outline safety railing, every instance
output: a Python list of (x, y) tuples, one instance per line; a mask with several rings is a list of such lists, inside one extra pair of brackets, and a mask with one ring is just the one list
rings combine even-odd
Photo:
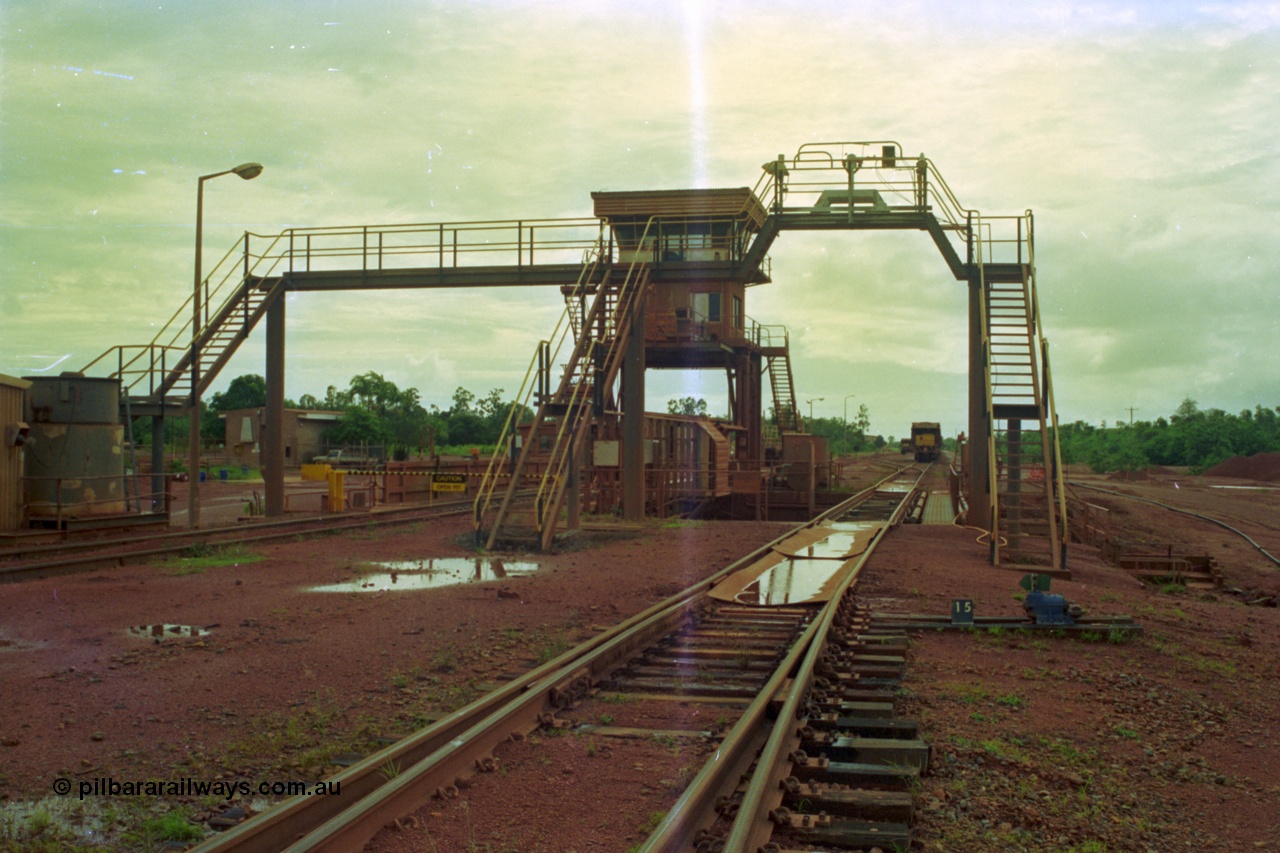
[(954, 242), (958, 255), (973, 263), (976, 255), (975, 240), (986, 242), (984, 254), (987, 263), (1026, 263), (1029, 256), (1026, 216), (984, 217), (960, 203), (931, 160), (921, 155), (913, 157), (903, 155), (903, 147), (896, 140), (810, 143), (801, 146), (791, 159), (780, 154), (777, 160), (765, 163), (754, 192), (773, 214), (805, 214), (846, 212), (850, 218), (867, 214), (930, 213)]
[(282, 250), (288, 272), (351, 271), (383, 271), (397, 269), (449, 269), (470, 266), (509, 266), (518, 268), (538, 264), (573, 264), (580, 261), (584, 252), (594, 250), (599, 246), (602, 226), (600, 219), (553, 219), (401, 224), (289, 229), (282, 236)]
[(789, 333), (786, 326), (778, 324), (762, 324), (755, 320), (747, 317), (748, 337), (751, 342), (762, 349), (789, 349)]
[[(84, 374), (115, 358), (117, 370), (109, 375), (121, 378), (124, 392), (137, 397), (145, 387), (147, 397), (155, 397), (174, 388), (176, 373), (189, 369), (193, 352), (191, 331), (195, 315), (192, 305), (197, 293), (191, 289), (182, 303), (147, 344), (114, 346), (82, 368)], [(199, 284), (201, 337), (210, 338), (217, 330), (217, 325), (233, 317), (236, 309), (242, 309), (247, 323), (254, 283), (271, 278), (285, 259), (279, 251), (284, 235), (260, 235), (246, 232), (219, 260)], [(251, 238), (268, 241), (264, 250), (255, 253), (251, 247)]]
[(119, 345), (108, 350), (84, 367), (81, 372), (88, 374), (93, 368), (101, 364), (109, 365), (114, 355), (114, 370), (108, 376), (120, 379), (123, 394), (152, 397), (159, 391), (162, 380), (190, 351), (189, 346), (180, 347), (155, 344)]

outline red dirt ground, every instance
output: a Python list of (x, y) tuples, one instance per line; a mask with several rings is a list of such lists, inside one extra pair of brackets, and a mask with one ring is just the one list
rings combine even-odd
[[(139, 565), (0, 588), (0, 796), (11, 804), (0, 816), (0, 849), (83, 847), (136, 849), (123, 833), (143, 816), (183, 805), (200, 821), (224, 810), (218, 799), (47, 798), (54, 824), (32, 837), (31, 800), (47, 797), (54, 780), (135, 779), (314, 780), (344, 751), (368, 752), (377, 736), (405, 734), (545, 656), (645, 607), (778, 535), (786, 526), (773, 523), (651, 523), (634, 533), (591, 533), (560, 553), (536, 557), (542, 569), (526, 577), (410, 592), (319, 594), (306, 587), (351, 579), (365, 561), (470, 556), (466, 520), (255, 547), (261, 561), (214, 567)], [(1280, 720), (1275, 687), (1280, 671), (1280, 610), (1245, 606), (1235, 592), (1177, 593), (1148, 588), (1078, 545), (1071, 553), (1072, 580), (1053, 587), (1094, 614), (1130, 614), (1146, 628), (1144, 636), (1127, 644), (1037, 636), (933, 634), (916, 638), (910, 653), (902, 713), (920, 720), (934, 747), (934, 771), (921, 787), (917, 847), (931, 851), (1059, 851), (1280, 850)], [(461, 796), (418, 814), (419, 827), (382, 833), (374, 850), (625, 850), (644, 836), (641, 827), (669, 805), (701, 747), (637, 742), (594, 743), (571, 735), (510, 746), (500, 753), (501, 772), (478, 778)], [(1018, 570), (991, 568), (973, 530), (907, 526), (891, 534), (868, 568), (862, 595), (876, 609), (944, 614), (951, 598), (973, 597), (980, 613), (1018, 615)], [(1112, 507), (1112, 523), (1129, 539), (1171, 544), (1216, 557), (1230, 589), (1280, 593), (1280, 570), (1244, 541), (1220, 528), (1140, 502), (1080, 489), (1082, 497)], [(1280, 555), (1280, 492), (1213, 490), (1228, 481), (1160, 473), (1141, 483), (1088, 482), (1221, 517)], [(213, 626), (207, 636), (153, 642), (128, 636), (126, 627), (150, 622)], [(697, 709), (685, 708), (683, 728), (706, 727)]]

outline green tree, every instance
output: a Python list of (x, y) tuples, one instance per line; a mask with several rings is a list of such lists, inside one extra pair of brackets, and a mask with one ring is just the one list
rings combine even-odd
[(667, 402), (667, 411), (671, 414), (705, 417), (707, 413), (707, 403), (705, 399), (687, 396), (677, 399), (672, 399)]
[(258, 374), (246, 374), (237, 377), (230, 382), (226, 391), (212, 394), (209, 401), (209, 408), (215, 412), (224, 412), (239, 409), (264, 407), (267, 401), (267, 392), (265, 378)]

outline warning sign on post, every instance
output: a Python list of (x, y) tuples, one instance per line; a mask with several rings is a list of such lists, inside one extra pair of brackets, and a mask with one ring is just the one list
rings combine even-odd
[(467, 489), (465, 474), (437, 473), (431, 474), (431, 488), (433, 492), (454, 492), (465, 493)]

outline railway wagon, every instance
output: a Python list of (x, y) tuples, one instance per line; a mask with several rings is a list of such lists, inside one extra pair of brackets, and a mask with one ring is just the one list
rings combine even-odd
[(914, 457), (917, 462), (932, 462), (938, 459), (941, 451), (942, 441), (942, 435), (939, 422), (916, 422), (911, 425), (911, 441), (914, 452)]

